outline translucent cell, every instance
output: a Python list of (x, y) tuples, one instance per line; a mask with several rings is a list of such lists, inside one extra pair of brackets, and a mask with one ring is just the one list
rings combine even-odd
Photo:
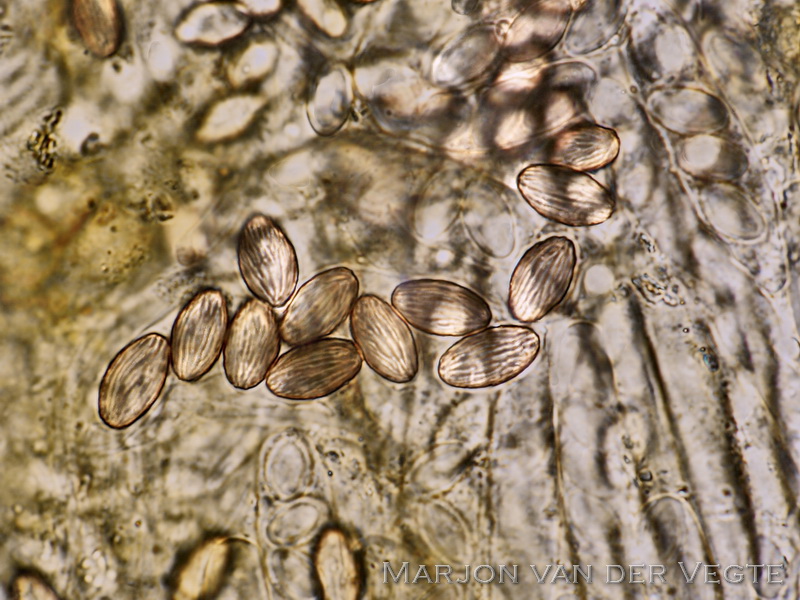
[(448, 491), (464, 476), (465, 471), (470, 467), (475, 450), (462, 444), (453, 442), (436, 445), (423, 453), (416, 459), (409, 472), (409, 483), (421, 492), (432, 494)]
[(564, 45), (567, 50), (576, 54), (586, 54), (596, 50), (608, 43), (611, 38), (618, 33), (623, 23), (625, 15), (625, 3), (620, 0), (589, 0), (579, 12), (574, 17), (567, 33)]
[(249, 24), (249, 19), (232, 4), (224, 2), (207, 2), (193, 5), (181, 16), (175, 28), (175, 35), (180, 42), (205, 46), (216, 46), (233, 39), (244, 33)]
[(488, 180), (476, 180), (468, 185), (462, 201), (462, 216), (463, 222), (471, 238), (482, 252), (492, 257), (499, 258), (504, 258), (511, 254), (515, 245), (515, 227), (512, 213), (506, 201), (506, 189), (501, 185)]
[(542, 55), (548, 51), (559, 41), (565, 30), (571, 14), (571, 7), (568, 1), (562, 0), (538, 0), (531, 3), (514, 18), (504, 40), (504, 52), (509, 59), (516, 62), (527, 61)]
[(682, 139), (676, 146), (676, 159), (680, 168), (696, 178), (713, 180), (732, 181), (742, 176), (749, 166), (747, 156), (742, 148), (734, 142), (715, 136), (702, 134)]
[(285, 505), (279, 505), (275, 511), (267, 515), (266, 533), (271, 542), (280, 547), (291, 547), (303, 545), (308, 542), (318, 533), (320, 528), (328, 517), (329, 512), (325, 504), (317, 500), (309, 498), (305, 498), (293, 501)]
[(457, 219), (460, 209), (459, 199), (463, 193), (463, 177), (461, 171), (445, 168), (436, 171), (415, 199), (412, 220), (412, 226), (414, 231), (423, 241), (430, 242), (435, 240), (447, 231)]
[(331, 135), (340, 129), (347, 119), (350, 111), (353, 98), (349, 72), (341, 65), (321, 74), (314, 88), (307, 109), (308, 118), (313, 129), (320, 135), (326, 136)]
[(470, 83), (479, 78), (486, 77), (490, 74), (489, 69), (494, 61), (500, 46), (497, 34), (496, 28), (492, 26), (480, 26), (469, 30), (465, 33), (449, 43), (441, 50), (433, 61), (432, 70), (432, 79), (435, 84), (445, 87), (455, 87)]
[(287, 549), (281, 549), (269, 553), (266, 560), (268, 573), (272, 584), (285, 600), (307, 600), (314, 597), (314, 581), (311, 576), (313, 566), (311, 558), (306, 552)]
[(269, 438), (265, 443), (264, 449), (262, 477), (274, 497), (281, 500), (290, 500), (308, 490), (314, 480), (314, 461), (309, 447), (304, 437), (297, 431), (292, 428)]
[(699, 193), (699, 199), (703, 214), (707, 220), (718, 234), (726, 238), (740, 242), (751, 242), (760, 238), (763, 234), (766, 228), (765, 218), (742, 190), (734, 185), (721, 183), (701, 189)]
[(652, 81), (663, 79), (679, 79), (692, 76), (697, 67), (697, 55), (696, 48), (688, 32), (676, 20), (666, 13), (643, 9), (631, 14), (629, 21), (632, 31), (630, 39), (635, 60), (635, 65), (642, 76)]
[(473, 538), (468, 525), (464, 518), (451, 504), (443, 499), (418, 503), (414, 508), (416, 525), (423, 538), (430, 548), (434, 556), (440, 557), (455, 564), (467, 560)]
[(699, 89), (678, 87), (658, 90), (651, 95), (648, 100), (649, 108), (658, 120), (667, 128), (677, 133), (686, 134), (712, 133), (726, 126), (728, 122), (728, 111), (720, 99)]
[(254, 122), (258, 113), (265, 103), (264, 99), (254, 95), (242, 95), (240, 96), (233, 96), (220, 101), (210, 107), (196, 133), (197, 140), (203, 143), (214, 143), (231, 140), (243, 134)]
[(471, 14), (477, 10), (480, 4), (480, 0), (452, 0), (451, 2), (452, 10), (457, 13), (463, 15), (467, 15)]
[(261, 80), (274, 71), (279, 55), (278, 47), (272, 41), (252, 42), (231, 64), (228, 70), (228, 77), (233, 87), (240, 87), (248, 83)]
[(329, 37), (334, 38), (341, 37), (345, 32), (347, 28), (347, 15), (335, 0), (298, 0), (297, 5), (303, 13), (314, 25), (319, 30)]

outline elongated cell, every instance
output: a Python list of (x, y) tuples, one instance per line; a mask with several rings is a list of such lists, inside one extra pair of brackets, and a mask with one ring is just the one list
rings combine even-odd
[(270, 578), (278, 593), (276, 597), (288, 600), (305, 600), (317, 597), (314, 590), (313, 565), (312, 560), (307, 551), (287, 548), (281, 548), (267, 554), (266, 565)]
[(268, 524), (266, 528), (266, 533), (269, 540), (278, 547), (293, 547), (302, 545), (308, 542), (317, 534), (320, 527), (328, 517), (328, 507), (321, 501), (311, 498), (302, 498), (282, 506), (268, 517)]
[(702, 189), (699, 193), (699, 201), (704, 217), (719, 235), (740, 242), (751, 242), (761, 237), (766, 228), (765, 218), (747, 196), (742, 189), (728, 183), (718, 183)]
[(489, 76), (489, 69), (494, 61), (500, 46), (495, 27), (481, 25), (471, 29), (446, 45), (435, 58), (432, 67), (432, 80), (438, 85), (445, 87), (457, 87), (474, 81), (479, 78)]
[(315, 85), (307, 106), (307, 116), (312, 127), (317, 134), (324, 136), (333, 135), (343, 126), (350, 112), (353, 99), (352, 86), (349, 72), (341, 65), (321, 74)]
[(159, 334), (148, 334), (130, 343), (117, 354), (108, 367), (101, 382), (99, 392), (99, 415), (106, 424), (114, 428), (123, 428), (129, 426), (146, 413), (158, 398), (164, 385), (168, 371), (170, 350), (168, 340)]
[(608, 190), (590, 176), (582, 172), (567, 167), (555, 165), (532, 165), (523, 170), (518, 177), (518, 188), (525, 199), (535, 210), (543, 216), (569, 226), (588, 226), (602, 223), (610, 217), (614, 208), (614, 201)]
[(587, 54), (607, 44), (621, 28), (625, 17), (626, 3), (622, 0), (607, 0), (602, 2), (590, 1), (578, 12), (572, 21), (565, 37), (564, 45), (572, 54)]
[(318, 29), (329, 37), (334, 38), (341, 37), (345, 32), (347, 28), (347, 15), (335, 0), (298, 0), (297, 4), (302, 12), (314, 25)]
[(480, 0), (451, 0), (451, 7), (453, 11), (459, 14), (464, 15), (468, 15), (476, 11), (480, 4)]
[(197, 294), (180, 312), (174, 323), (171, 337), (173, 370), (180, 379), (188, 381), (196, 380), (208, 371), (217, 359), (224, 343), (228, 320), (226, 300), (218, 290), (207, 290)]
[(231, 384), (242, 389), (249, 389), (264, 381), (268, 369), (278, 354), (280, 343), (277, 324), (270, 307), (261, 301), (253, 299), (239, 309), (230, 325), (224, 348), (224, 364), (226, 375)]
[(436, 335), (464, 335), (486, 327), (491, 319), (491, 312), (486, 301), (470, 289), (450, 281), (434, 279), (420, 279), (402, 283), (396, 287), (392, 295), (392, 304), (411, 325), (423, 331)]
[(323, 597), (328, 600), (357, 600), (361, 592), (361, 572), (347, 535), (339, 529), (332, 528), (325, 531), (317, 544), (314, 555), (314, 568), (322, 589)]
[(509, 306), (512, 313), (519, 320), (529, 322), (536, 321), (545, 315), (563, 299), (567, 292), (571, 283), (576, 263), (575, 245), (569, 239), (558, 236), (548, 238), (532, 246), (522, 257), (516, 267), (511, 278), (509, 292)]
[(313, 277), (300, 288), (289, 304), (280, 327), (281, 337), (291, 345), (299, 345), (329, 334), (346, 318), (357, 296), (359, 284), (356, 276), (351, 270), (343, 267), (335, 267)]
[(217, 46), (241, 35), (248, 27), (250, 20), (243, 12), (239, 11), (233, 3), (223, 2), (206, 2), (194, 5), (180, 18), (175, 28), (175, 35), (179, 41), (189, 44), (204, 46)]
[(456, 442), (446, 442), (432, 446), (416, 458), (408, 474), (407, 483), (417, 494), (442, 494), (453, 488), (464, 476), (466, 471), (473, 463), (477, 450)]
[(74, 0), (72, 6), (73, 22), (87, 48), (95, 55), (102, 58), (108, 57), (116, 51), (120, 44), (122, 28), (120, 10), (116, 0)]
[(482, 252), (496, 258), (505, 258), (513, 251), (515, 243), (515, 234), (514, 219), (510, 208), (506, 202), (507, 188), (487, 179), (477, 179), (470, 183), (465, 192), (461, 205), (462, 219), (464, 225), (471, 238)]
[(278, 500), (286, 501), (291, 500), (309, 491), (314, 479), (314, 462), (312, 452), (306, 439), (297, 429), (288, 429), (268, 439), (264, 445), (264, 452), (262, 477), (268, 488), (271, 495)]
[(593, 124), (582, 124), (562, 131), (556, 136), (550, 153), (548, 157), (548, 162), (566, 166), (576, 170), (587, 171), (598, 169), (614, 161), (619, 153), (620, 147), (620, 141), (615, 130)]
[(230, 559), (231, 549), (226, 538), (219, 537), (210, 539), (204, 542), (193, 551), (178, 573), (177, 585), (171, 600), (198, 600), (215, 597), (224, 582), (225, 572)]
[(554, 47), (563, 35), (571, 14), (571, 6), (567, 0), (539, 0), (530, 3), (513, 21), (504, 39), (504, 53), (514, 62), (528, 61), (544, 54)]
[(699, 179), (726, 181), (732, 181), (744, 174), (748, 167), (748, 159), (743, 149), (734, 142), (720, 137), (705, 134), (701, 134), (683, 139), (676, 145), (677, 161), (680, 168), (689, 174)]
[(271, 41), (263, 41), (250, 44), (235, 60), (228, 69), (228, 79), (233, 87), (240, 87), (246, 84), (263, 79), (274, 71), (279, 57), (279, 52), (275, 43)]
[(196, 133), (197, 140), (203, 143), (214, 143), (232, 140), (245, 132), (254, 122), (260, 109), (264, 106), (264, 99), (254, 95), (239, 95), (223, 99), (212, 106), (205, 115)]
[(415, 199), (411, 218), (413, 231), (424, 241), (429, 242), (434, 241), (451, 228), (459, 214), (459, 197), (463, 192), (463, 174), (460, 170), (452, 168), (444, 168), (435, 172)]
[(357, 375), (361, 366), (361, 358), (352, 342), (339, 339), (323, 339), (293, 349), (283, 355), (274, 363), (267, 376), (267, 385), (271, 392), (280, 397), (298, 400), (309, 400), (327, 396), (343, 386)]
[(268, 17), (276, 13), (280, 10), (282, 4), (282, 0), (237, 0), (236, 4), (238, 9), (242, 12), (254, 18), (261, 18)]
[(17, 576), (13, 581), (11, 585), (12, 600), (59, 600), (56, 594), (47, 583), (35, 575), (29, 573)]
[(239, 239), (238, 252), (239, 268), (245, 282), (252, 293), (273, 306), (281, 306), (287, 302), (296, 287), (298, 272), (297, 260), (294, 248), (284, 233), (274, 221), (263, 215), (255, 215), (249, 219), (243, 228)]
[(351, 329), (354, 340), (368, 365), (380, 375), (388, 380), (400, 383), (409, 381), (416, 375), (418, 368), (417, 348), (412, 331), (400, 315), (392, 306), (376, 296), (367, 295), (359, 298), (353, 307), (351, 315)]
[(482, 388), (501, 384), (517, 376), (532, 363), (539, 351), (539, 339), (536, 333), (527, 327), (511, 326), (501, 326), (491, 328), (464, 338), (449, 348), (442, 356), (439, 362), (438, 372), (444, 382), (455, 387), (468, 388)]
[(728, 122), (728, 112), (724, 104), (719, 98), (699, 89), (683, 87), (660, 89), (649, 96), (648, 106), (653, 115), (668, 129), (680, 134), (687, 134), (712, 133), (725, 127)]

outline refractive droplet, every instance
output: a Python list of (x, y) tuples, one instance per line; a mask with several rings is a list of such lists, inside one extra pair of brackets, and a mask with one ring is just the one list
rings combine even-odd
[(554, 47), (565, 31), (571, 12), (571, 5), (565, 0), (539, 0), (530, 3), (513, 21), (510, 28), (505, 37), (504, 53), (514, 62), (528, 61), (544, 54)]

